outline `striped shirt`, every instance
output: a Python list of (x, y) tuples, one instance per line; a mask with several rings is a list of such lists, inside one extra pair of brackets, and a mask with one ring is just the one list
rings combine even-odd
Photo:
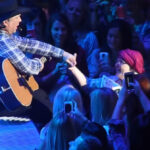
[(5, 32), (6, 31), (0, 30), (0, 57), (7, 58), (8, 58), (15, 67), (20, 71), (27, 74), (36, 75), (39, 73), (42, 67), (42, 64), (40, 59), (36, 58), (32, 59), (25, 56), (24, 52), (28, 52), (33, 54), (37, 54), (48, 57), (55, 57), (59, 58), (63, 57), (63, 50), (59, 48), (57, 48), (49, 44), (35, 40), (25, 38), (18, 36), (10, 35)]

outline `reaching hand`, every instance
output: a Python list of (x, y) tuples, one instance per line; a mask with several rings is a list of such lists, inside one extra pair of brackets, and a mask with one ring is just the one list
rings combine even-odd
[(63, 59), (71, 66), (75, 66), (77, 64), (76, 60), (77, 54), (76, 53), (73, 55), (65, 51), (64, 51), (63, 55)]

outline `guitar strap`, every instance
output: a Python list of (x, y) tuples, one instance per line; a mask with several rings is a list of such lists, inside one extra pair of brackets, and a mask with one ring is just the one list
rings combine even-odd
[(33, 90), (31, 88), (28, 84), (26, 80), (30, 79), (29, 78), (29, 76), (24, 75), (20, 75), (17, 71), (18, 78), (18, 82), (20, 86), (24, 86), (28, 89), (31, 94), (33, 94)]

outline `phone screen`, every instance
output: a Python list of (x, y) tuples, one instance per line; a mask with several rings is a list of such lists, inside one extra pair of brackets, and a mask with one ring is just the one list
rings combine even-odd
[(108, 62), (109, 58), (108, 57), (109, 54), (106, 52), (100, 52), (99, 55), (99, 59), (104, 61), (107, 62)]
[(134, 74), (131, 72), (127, 72), (129, 73), (125, 73), (125, 80), (127, 89), (130, 90), (134, 89), (134, 87), (128, 83), (133, 83), (134, 81)]

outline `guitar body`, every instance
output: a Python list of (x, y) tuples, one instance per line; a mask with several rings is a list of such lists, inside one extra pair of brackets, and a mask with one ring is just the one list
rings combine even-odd
[[(2, 63), (2, 68), (5, 79), (8, 85), (6, 88), (5, 86), (1, 95), (0, 93), (1, 100), (5, 107), (11, 110), (19, 106), (19, 105), (26, 106), (30, 106), (30, 105), (32, 101), (32, 92), (33, 92), (39, 88), (39, 87), (33, 76), (28, 77), (28, 79), (25, 78), (25, 76), (19, 74), (12, 64), (10, 62), (8, 59), (4, 59), (4, 61)], [(13, 103), (15, 105), (17, 106), (13, 106)], [(19, 81), (23, 81), (22, 83)], [(27, 87), (26, 85), (27, 83)]]

